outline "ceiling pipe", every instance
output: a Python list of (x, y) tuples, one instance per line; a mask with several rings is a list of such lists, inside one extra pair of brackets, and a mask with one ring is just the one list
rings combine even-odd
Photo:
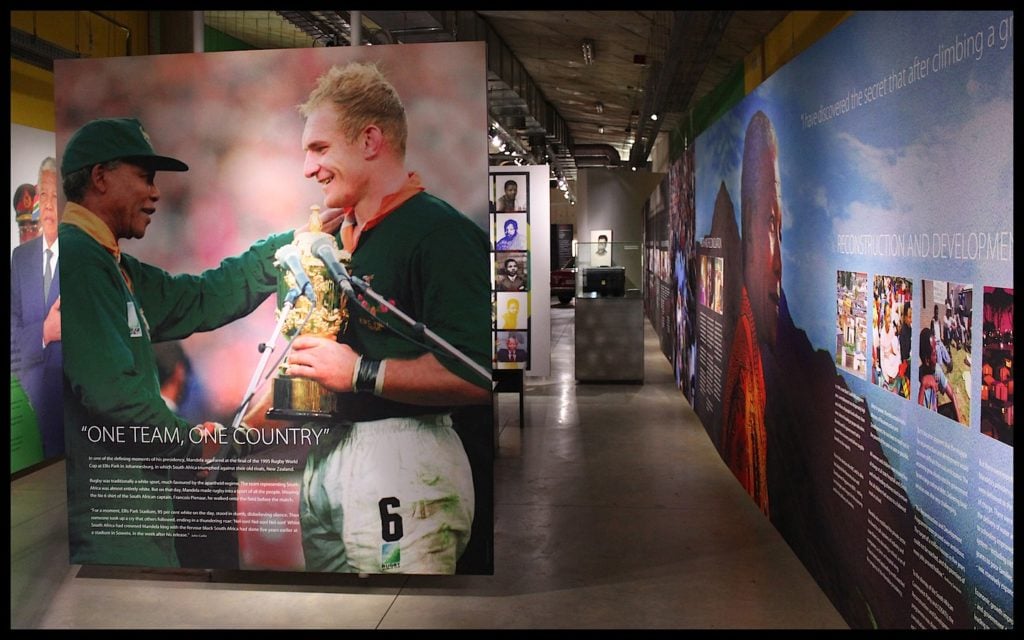
[[(688, 105), (702, 73), (717, 47), (734, 12), (730, 11), (688, 12), (675, 12), (668, 48), (664, 63), (657, 67), (657, 72), (648, 80), (645, 99), (639, 114), (635, 142), (630, 151), (630, 162), (634, 167), (643, 165), (647, 162), (664, 119), (652, 120), (650, 115), (682, 110)], [(693, 61), (686, 65), (682, 64), (688, 52), (692, 52)]]
[(192, 27), (193, 53), (201, 53), (205, 51), (205, 31), (204, 16), (202, 11), (192, 11)]
[(54, 60), (63, 59), (71, 59), (82, 58), (81, 54), (64, 48), (49, 42), (33, 34), (11, 27), (11, 58), (37, 67), (52, 72), (54, 68)]

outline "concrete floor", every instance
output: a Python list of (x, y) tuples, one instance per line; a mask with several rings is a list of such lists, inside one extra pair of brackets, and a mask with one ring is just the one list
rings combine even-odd
[(369, 576), (250, 572), (166, 571), (68, 565), (64, 463), (60, 461), (11, 482), (11, 628), (151, 628), (548, 629), (840, 629), (849, 628), (775, 530), (752, 503), (719, 458), (698, 419), (674, 384), (672, 372), (650, 325), (646, 323), (644, 385), (576, 384), (573, 372), (573, 307), (552, 305), (552, 375), (547, 378), (527, 378), (525, 429), (518, 426), (518, 402), (514, 395), (499, 395), (499, 450), (495, 465), (495, 572), (493, 576)]

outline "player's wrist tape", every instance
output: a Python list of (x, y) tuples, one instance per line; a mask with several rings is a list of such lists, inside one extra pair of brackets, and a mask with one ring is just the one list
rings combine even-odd
[(379, 366), (375, 379), (374, 388), (374, 394), (378, 396), (382, 395), (387, 362), (386, 360), (381, 360)]
[(351, 385), (352, 392), (354, 393), (358, 391), (357, 384), (359, 373), (363, 358), (360, 354), (356, 359), (353, 365)]
[(369, 359), (361, 356), (357, 360), (353, 385), (353, 391), (357, 393), (373, 393), (379, 395), (383, 389), (383, 375), (385, 367), (384, 363), (380, 360)]

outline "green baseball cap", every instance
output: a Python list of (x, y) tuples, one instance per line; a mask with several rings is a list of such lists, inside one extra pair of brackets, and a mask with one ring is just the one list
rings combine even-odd
[(94, 120), (84, 125), (72, 134), (65, 147), (61, 165), (61, 174), (66, 176), (80, 169), (115, 160), (125, 160), (152, 170), (179, 171), (188, 171), (188, 165), (174, 158), (157, 155), (152, 146), (151, 142), (140, 121), (134, 118), (110, 118)]

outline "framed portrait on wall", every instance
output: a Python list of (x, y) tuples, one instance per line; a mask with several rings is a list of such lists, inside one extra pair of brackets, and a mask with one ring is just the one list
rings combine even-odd
[(494, 272), (496, 276), (494, 282), (495, 291), (515, 292), (528, 290), (527, 251), (503, 251), (494, 253)]
[(526, 213), (513, 213), (507, 214), (499, 213), (495, 215), (493, 233), (495, 240), (495, 251), (524, 251), (528, 249), (528, 226)]
[(612, 232), (609, 228), (605, 230), (591, 230), (591, 266), (611, 266), (612, 262)]
[(529, 182), (527, 173), (521, 174), (492, 174), (491, 179), (491, 201), (494, 205), (494, 211), (498, 213), (525, 212), (529, 210), (529, 199), (528, 188)]
[(496, 328), (500, 330), (528, 329), (529, 308), (528, 292), (498, 292), (496, 296)]
[(495, 336), (495, 358), (498, 369), (507, 369), (526, 368), (529, 359), (528, 332), (524, 331), (496, 331)]

